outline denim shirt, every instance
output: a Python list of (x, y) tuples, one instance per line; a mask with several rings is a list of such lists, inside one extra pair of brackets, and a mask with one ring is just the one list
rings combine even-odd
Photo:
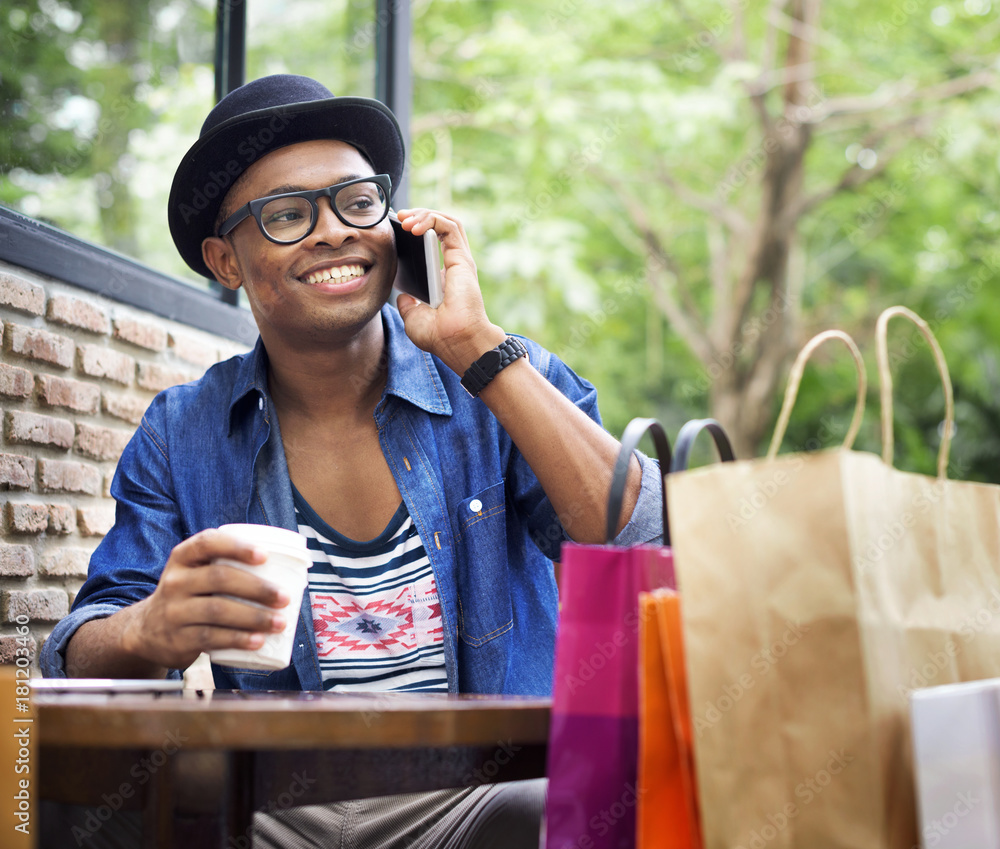
[[(384, 456), (429, 556), (441, 600), (446, 670), (451, 692), (550, 694), (558, 604), (551, 560), (558, 560), (565, 532), (533, 472), (488, 408), (463, 390), (459, 377), (433, 356), (416, 348), (405, 334), (398, 312), (387, 306), (382, 311), (388, 350), (388, 381), (374, 415)], [(88, 576), (68, 616), (58, 623), (42, 649), (41, 670), (47, 677), (65, 677), (64, 650), (75, 629), (90, 619), (106, 617), (152, 593), (173, 547), (196, 532), (228, 523), (261, 523), (296, 530), (292, 493), (277, 417), (267, 389), (267, 354), (259, 338), (254, 350), (211, 367), (200, 380), (163, 391), (155, 397), (120, 460), (110, 491), (116, 500), (116, 521), (91, 558)], [(228, 689), (322, 690), (309, 597), (304, 594), (290, 667), (273, 672), (213, 666), (216, 687)], [(614, 542), (627, 545), (660, 540), (660, 478), (656, 462), (639, 455), (643, 466), (642, 493), (630, 521)], [(599, 422), (595, 389), (551, 354), (525, 338), (531, 364), (592, 419)]]

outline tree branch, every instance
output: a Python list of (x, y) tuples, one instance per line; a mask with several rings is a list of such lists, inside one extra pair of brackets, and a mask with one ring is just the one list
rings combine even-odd
[[(792, 0), (791, 30), (785, 54), (783, 69), (786, 74), (793, 68), (811, 64), (815, 49), (811, 41), (802, 37), (801, 33), (814, 31), (819, 18), (821, 0)], [(805, 101), (804, 92), (800, 80), (794, 79), (794, 74), (790, 74), (790, 78), (785, 87), (784, 96), (784, 114), (788, 114), (789, 108), (802, 105)]]
[(777, 43), (777, 22), (789, 0), (772, 0), (766, 15), (767, 23), (760, 63), (762, 76), (770, 73), (776, 67)]
[(801, 323), (802, 296), (805, 286), (807, 263), (806, 249), (802, 243), (802, 239), (796, 234), (790, 241), (788, 267), (785, 287), (787, 322), (790, 336), (794, 339), (797, 334), (797, 330)]
[(731, 322), (731, 310), (729, 278), (729, 254), (727, 241), (722, 228), (714, 217), (709, 216), (706, 223), (706, 233), (709, 255), (709, 275), (713, 297), (711, 318), (708, 323), (708, 335), (713, 347), (717, 350), (725, 347), (725, 333)]
[[(908, 145), (910, 141), (924, 136), (924, 131), (918, 130), (911, 135), (897, 141), (886, 148), (877, 152), (877, 165), (870, 169), (865, 169), (855, 164), (846, 169), (836, 183), (799, 200), (796, 204), (789, 206), (781, 215), (780, 226), (792, 228), (799, 219), (841, 192), (855, 189), (871, 181), (882, 174), (898, 153)], [(908, 124), (919, 125), (919, 119), (911, 117), (892, 126), (883, 128), (884, 132), (866, 138), (865, 147), (875, 147), (875, 138), (880, 139), (892, 129), (897, 129)]]
[[(698, 309), (688, 288), (682, 284), (682, 270), (674, 257), (651, 228), (645, 228), (642, 232), (645, 249), (647, 277), (651, 270), (661, 269), (668, 272), (674, 283), (674, 287), (680, 295), (680, 302), (671, 293), (671, 300), (677, 305), (684, 324), (694, 332), (705, 335), (700, 321)], [(662, 281), (663, 277), (657, 278)]]
[(989, 67), (973, 72), (962, 77), (955, 78), (918, 91), (912, 99), (925, 101), (936, 102), (950, 99), (979, 89), (996, 85), (1000, 80), (1000, 75), (995, 68)]
[(773, 129), (773, 119), (766, 107), (764, 92), (758, 92), (753, 89), (753, 84), (750, 80), (744, 83), (750, 98), (751, 105), (756, 113), (761, 129), (762, 133), (765, 137), (770, 135)]
[(733, 19), (733, 37), (732, 41), (733, 47), (731, 54), (736, 61), (746, 61), (748, 57), (745, 20), (743, 11), (745, 4), (744, 0), (730, 0), (729, 6), (731, 15)]
[[(708, 342), (706, 333), (700, 322), (697, 306), (686, 287), (681, 284), (682, 275), (681, 268), (662, 242), (648, 217), (646, 209), (616, 177), (602, 170), (602, 175), (624, 206), (627, 214), (638, 231), (645, 245), (646, 275), (650, 283), (656, 303), (694, 353), (708, 363), (711, 358), (711, 347)], [(672, 286), (667, 283), (667, 274), (672, 278)]]
[(616, 240), (631, 253), (637, 256), (642, 256), (645, 252), (646, 244), (642, 237), (635, 232), (629, 225), (629, 220), (613, 209), (607, 209), (603, 203), (597, 203), (590, 208), (590, 213), (603, 222)]
[[(815, 282), (839, 265), (857, 253), (863, 245), (859, 244), (860, 239), (852, 236), (846, 236), (813, 260), (807, 268), (806, 278), (809, 283)], [(861, 234), (865, 237), (864, 244), (868, 244), (880, 237), (885, 228), (885, 217), (880, 217), (869, 230)]]
[(837, 40), (828, 35), (824, 30), (808, 22), (794, 18), (784, 13), (775, 3), (768, 10), (768, 21), (775, 30), (781, 30), (803, 41), (807, 41), (818, 46), (824, 45), (831, 46), (835, 44)]
[(816, 106), (810, 119), (812, 123), (821, 123), (832, 116), (879, 111), (891, 107), (919, 101), (936, 102), (953, 98), (1000, 82), (1000, 75), (994, 68), (986, 68), (919, 90), (912, 82), (901, 80), (880, 87), (868, 95), (834, 98)]
[[(727, 331), (734, 339), (740, 332), (740, 327), (749, 314), (758, 288), (769, 285), (772, 300), (783, 285), (787, 243), (787, 230), (782, 227), (782, 211), (800, 196), (803, 177), (803, 159), (809, 143), (810, 127), (801, 123), (791, 124), (794, 132), (791, 138), (767, 151), (766, 165), (761, 186), (762, 190), (761, 207), (754, 232), (751, 237), (743, 270), (734, 283), (730, 300), (732, 307)], [(785, 70), (811, 65), (814, 46), (793, 34), (789, 37), (783, 64)], [(819, 20), (820, 0), (791, 0), (790, 15), (811, 31)], [(783, 114), (793, 114), (806, 105), (807, 93), (800, 80), (789, 79), (783, 91)]]
[(655, 302), (667, 318), (673, 328), (703, 364), (711, 364), (713, 357), (713, 350), (704, 332), (680, 306), (666, 279), (667, 266), (656, 261), (656, 257), (649, 255), (646, 264), (646, 277), (650, 284)]
[(706, 223), (706, 235), (709, 254), (709, 274), (714, 300), (716, 305), (723, 303), (727, 296), (728, 266), (727, 242), (723, 232), (717, 221), (710, 217)]
[(812, 62), (808, 62), (801, 65), (789, 66), (758, 75), (749, 85), (752, 95), (763, 95), (775, 88), (805, 82), (816, 78), (816, 65)]
[(677, 179), (660, 164), (657, 170), (658, 179), (668, 186), (684, 203), (709, 215), (723, 222), (734, 233), (742, 235), (749, 231), (750, 224), (737, 208), (725, 204), (710, 196), (699, 193)]
[(913, 90), (912, 84), (905, 80), (899, 80), (881, 85), (873, 92), (867, 95), (849, 96), (829, 99), (815, 107), (812, 118), (812, 123), (821, 123), (833, 116), (849, 114), (866, 113), (883, 110), (897, 102), (903, 102), (905, 95)]

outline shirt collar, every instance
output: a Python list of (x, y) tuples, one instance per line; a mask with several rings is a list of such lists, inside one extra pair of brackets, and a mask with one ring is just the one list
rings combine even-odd
[(261, 409), (266, 408), (269, 399), (267, 383), (267, 356), (262, 340), (259, 336), (251, 353), (242, 356), (239, 365), (229, 406), (229, 435), (232, 431), (234, 416), (237, 409), (249, 397), (258, 399), (258, 403)]
[[(392, 395), (409, 402), (430, 413), (445, 415), (452, 415), (452, 408), (438, 369), (445, 367), (431, 355), (417, 348), (406, 335), (401, 317), (394, 307), (385, 304), (381, 312), (388, 348), (388, 377), (383, 396)], [(267, 378), (268, 364), (267, 353), (259, 336), (254, 349), (241, 360), (229, 406), (229, 430), (231, 434), (235, 410), (250, 396), (263, 400), (265, 407), (269, 402)]]

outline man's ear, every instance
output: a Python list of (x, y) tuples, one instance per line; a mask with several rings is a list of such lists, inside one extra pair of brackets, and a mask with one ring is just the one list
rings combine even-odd
[(204, 261), (220, 284), (229, 289), (236, 290), (242, 285), (242, 276), (231, 243), (224, 238), (212, 236), (202, 240), (202, 253)]

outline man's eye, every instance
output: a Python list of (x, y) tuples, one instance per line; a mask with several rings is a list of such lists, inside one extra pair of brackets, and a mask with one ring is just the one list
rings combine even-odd
[(356, 214), (376, 211), (381, 209), (383, 205), (383, 196), (380, 189), (376, 186), (362, 184), (358, 186), (351, 187), (340, 194), (337, 199), (338, 205), (342, 212)]
[(302, 217), (302, 213), (296, 209), (289, 208), (285, 209), (280, 209), (275, 212), (268, 211), (264, 224), (279, 224), (283, 222), (294, 221), (299, 221)]
[(266, 226), (279, 226), (299, 222), (303, 217), (301, 210), (293, 207), (286, 207), (274, 211), (266, 210), (264, 217), (264, 222)]

